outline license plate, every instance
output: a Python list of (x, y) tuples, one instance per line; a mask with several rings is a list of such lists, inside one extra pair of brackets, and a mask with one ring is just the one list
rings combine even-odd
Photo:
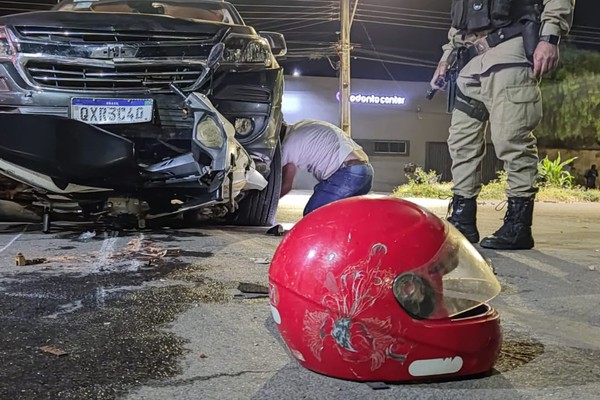
[(124, 124), (143, 123), (152, 121), (153, 109), (153, 99), (96, 99), (74, 98), (71, 101), (71, 118), (80, 121), (92, 124)]

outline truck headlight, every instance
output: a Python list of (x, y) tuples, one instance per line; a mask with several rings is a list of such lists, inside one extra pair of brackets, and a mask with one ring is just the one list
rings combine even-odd
[(15, 54), (15, 50), (9, 34), (4, 26), (0, 26), (0, 59), (9, 59)]
[(273, 56), (268, 42), (263, 38), (258, 38), (242, 35), (233, 34), (229, 36), (225, 43), (225, 49), (223, 61), (231, 63), (253, 63), (262, 64), (267, 67), (271, 67), (273, 60)]
[(196, 127), (195, 139), (203, 145), (210, 148), (219, 148), (223, 146), (224, 142), (224, 134), (222, 130), (212, 118), (207, 118), (198, 123)]

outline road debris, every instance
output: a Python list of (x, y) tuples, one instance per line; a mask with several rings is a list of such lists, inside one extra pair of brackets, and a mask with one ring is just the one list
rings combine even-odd
[(263, 285), (245, 282), (240, 282), (237, 289), (241, 292), (234, 295), (234, 298), (244, 300), (269, 298), (269, 291), (267, 287)]
[(373, 390), (386, 390), (391, 388), (390, 386), (383, 382), (367, 382), (366, 385), (370, 387)]
[(236, 293), (238, 294), (234, 294), (233, 299), (243, 300), (264, 299), (269, 297), (269, 295), (268, 294), (254, 293)]
[(47, 259), (45, 258), (37, 258), (28, 260), (22, 253), (18, 253), (15, 258), (16, 267), (17, 266), (36, 265), (41, 264), (47, 261)]
[(264, 285), (252, 283), (244, 282), (240, 282), (238, 285), (238, 289), (240, 292), (247, 293), (251, 293), (268, 294), (269, 292), (268, 288)]
[(204, 359), (207, 358), (207, 355), (203, 353), (200, 353), (199, 356), (200, 359)]
[(96, 236), (96, 232), (94, 231), (86, 231), (79, 236), (78, 240), (81, 241), (85, 242), (95, 237)]
[(181, 253), (181, 249), (177, 248), (169, 248), (167, 249), (155, 247), (150, 247), (138, 253), (141, 257), (159, 258), (170, 257), (175, 257)]
[(67, 355), (68, 353), (62, 349), (52, 346), (43, 346), (39, 349), (43, 351), (43, 352), (55, 355), (59, 357)]
[(178, 256), (181, 252), (181, 248), (165, 248), (153, 246), (154, 242), (150, 240), (144, 240), (143, 236), (141, 237), (132, 239), (127, 245), (124, 252), (120, 252), (113, 255), (116, 257), (133, 257), (142, 261), (150, 261), (161, 258)]
[(277, 224), (271, 228), (266, 232), (267, 235), (276, 236), (284, 236), (285, 234), (285, 230), (281, 224)]
[(252, 259), (253, 260), (255, 264), (267, 265), (271, 263), (271, 259), (267, 257), (268, 258), (264, 258)]
[(597, 269), (598, 268), (594, 265), (592, 265), (587, 268), (591, 271), (596, 271)]
[(16, 267), (17, 266), (22, 266), (26, 265), (26, 260), (22, 253), (18, 253), (15, 258)]

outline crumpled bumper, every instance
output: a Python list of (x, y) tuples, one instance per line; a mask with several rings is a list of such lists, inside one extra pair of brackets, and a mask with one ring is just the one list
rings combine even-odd
[(0, 136), (0, 159), (14, 165), (23, 167), (33, 172), (51, 177), (56, 181), (84, 185), (103, 185), (111, 180), (135, 182), (137, 171), (134, 145), (131, 141), (94, 126), (66, 118), (54, 116), (0, 113), (0, 125), (2, 129)]

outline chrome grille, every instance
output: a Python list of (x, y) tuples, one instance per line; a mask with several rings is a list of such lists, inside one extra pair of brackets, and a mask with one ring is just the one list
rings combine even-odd
[(160, 64), (137, 64), (94, 66), (63, 64), (50, 61), (35, 61), (29, 60), (26, 65), (26, 69), (32, 80), (39, 86), (69, 90), (79, 90), (150, 89), (167, 89), (170, 83), (175, 83), (183, 87), (192, 85), (199, 77), (203, 69), (202, 65)]
[(32, 39), (39, 39), (50, 40), (67, 39), (71, 42), (100, 43), (127, 42), (132, 42), (199, 41), (211, 40), (215, 34), (205, 33), (176, 32), (168, 31), (164, 32), (156, 31), (138, 31), (134, 30), (120, 31), (113, 31), (86, 29), (70, 29), (46, 27), (37, 27), (17, 26), (15, 28), (21, 36)]

